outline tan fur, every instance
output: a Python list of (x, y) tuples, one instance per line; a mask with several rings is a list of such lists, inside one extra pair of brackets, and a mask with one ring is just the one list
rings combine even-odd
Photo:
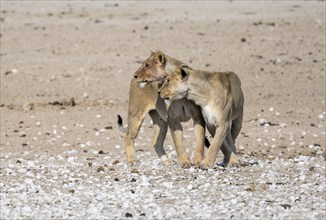
[(201, 110), (207, 126), (210, 132), (214, 137), (210, 147), (207, 152), (205, 157), (200, 166), (205, 169), (213, 166), (215, 160), (219, 149), (223, 143), (227, 145), (232, 149), (232, 151), (229, 156), (231, 161), (237, 160), (236, 156), (232, 153), (236, 153), (235, 141), (241, 129), (242, 124), (243, 112), (244, 98), (241, 86), (240, 80), (236, 74), (232, 72), (219, 73), (217, 72), (207, 72), (198, 70), (194, 70), (186, 66), (180, 66), (168, 77), (166, 79), (163, 85), (159, 90), (160, 94), (164, 99), (175, 100), (186, 98), (193, 101), (202, 108)]
[[(158, 112), (160, 117), (165, 118), (167, 117), (167, 122), (170, 129), (177, 153), (179, 164), (184, 167), (188, 167), (190, 165), (189, 158), (185, 149), (185, 145), (183, 141), (182, 128), (181, 122), (187, 121), (191, 118), (193, 118), (196, 141), (196, 147), (195, 154), (193, 159), (195, 166), (199, 167), (200, 164), (204, 157), (204, 148), (203, 144), (205, 140), (205, 123), (201, 113), (200, 108), (191, 101), (184, 99), (171, 103), (167, 110), (166, 110), (167, 106), (163, 105), (160, 96), (157, 95), (158, 87), (157, 81), (162, 80), (170, 74), (177, 67), (184, 64), (180, 61), (167, 55), (160, 51), (155, 52), (151, 52), (150, 56), (134, 74), (134, 77), (137, 81), (144, 89), (139, 88), (134, 80), (132, 81), (130, 89), (128, 125), (131, 129), (125, 138), (128, 160), (132, 163), (135, 159), (133, 147), (134, 140), (138, 134), (138, 130), (146, 114), (150, 111), (150, 115), (154, 112)], [(153, 142), (159, 157), (162, 158), (167, 158), (167, 157), (163, 148), (163, 142), (166, 132), (165, 124), (162, 122), (157, 125), (165, 128), (158, 127), (157, 132), (165, 131), (160, 136), (159, 134), (160, 139), (157, 139), (158, 135), (154, 132)], [(237, 164), (237, 157), (230, 161), (230, 157), (232, 150), (226, 142), (222, 145), (222, 150), (225, 156), (223, 162), (224, 166), (230, 162), (232, 164)], [(154, 118), (152, 117), (154, 124), (155, 124)], [(167, 115), (163, 113), (167, 111)], [(212, 129), (209, 130), (212, 134)], [(137, 112), (136, 114), (132, 112)]]
[[(178, 163), (183, 167), (190, 167), (190, 162), (189, 157), (186, 151), (185, 143), (183, 141), (183, 131), (181, 123), (190, 120), (191, 117), (194, 122), (194, 128), (196, 139), (196, 149), (194, 157), (194, 162), (195, 166), (199, 166), (204, 157), (205, 123), (199, 108), (194, 102), (184, 99), (171, 102), (168, 109), (163, 99), (158, 95), (158, 89), (161, 84), (156, 80), (166, 75), (165, 68), (170, 65), (175, 67), (183, 63), (173, 58), (167, 56), (160, 52), (155, 52), (149, 57), (135, 73), (130, 85), (130, 90), (128, 116), (128, 129), (125, 138), (126, 152), (129, 163), (133, 163), (137, 162), (134, 147), (134, 141), (138, 134), (141, 125), (148, 112), (153, 121), (154, 131), (153, 144), (157, 154), (165, 165), (170, 165), (171, 161), (169, 160), (163, 147), (163, 143), (167, 132), (167, 126), (169, 126), (178, 156)], [(143, 83), (141, 88), (139, 83)]]

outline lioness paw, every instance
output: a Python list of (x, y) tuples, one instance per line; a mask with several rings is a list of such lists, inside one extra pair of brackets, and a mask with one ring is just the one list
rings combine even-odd
[(133, 159), (129, 159), (128, 162), (131, 166), (132, 165), (139, 163), (139, 160), (135, 158), (131, 158)]
[(197, 168), (199, 168), (202, 161), (203, 161), (204, 157), (204, 156), (200, 154), (201, 155), (195, 154), (194, 158), (193, 159), (194, 166)]
[(164, 154), (161, 158), (162, 163), (166, 166), (171, 166), (173, 164), (171, 160), (165, 155)]
[(210, 162), (210, 161), (205, 160), (203, 161), (202, 162), (200, 166), (201, 169), (206, 170), (213, 167), (214, 162)]
[(191, 164), (189, 160), (186, 161), (180, 162), (179, 163), (182, 168), (190, 168)]
[(232, 152), (229, 162), (229, 166), (234, 167), (236, 167), (240, 165), (240, 163), (238, 157), (234, 154)]

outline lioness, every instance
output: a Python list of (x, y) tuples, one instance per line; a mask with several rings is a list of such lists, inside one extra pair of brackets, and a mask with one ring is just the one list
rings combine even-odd
[[(177, 153), (178, 163), (183, 167), (189, 167), (191, 164), (183, 141), (182, 128), (181, 122), (185, 122), (192, 118), (194, 122), (194, 130), (196, 138), (196, 150), (194, 156), (194, 162), (195, 166), (199, 166), (204, 157), (205, 127), (205, 123), (199, 108), (194, 102), (184, 99), (179, 100), (171, 103), (168, 111), (164, 100), (158, 95), (158, 87), (163, 84), (158, 81), (141, 81), (138, 76), (148, 74), (152, 75), (159, 74), (165, 74), (167, 66), (177, 67), (183, 63), (160, 52), (152, 53), (149, 57), (135, 73), (130, 85), (128, 117), (128, 127), (126, 132), (125, 141), (127, 157), (129, 163), (133, 163), (137, 162), (134, 147), (134, 141), (137, 136), (142, 123), (148, 112), (153, 121), (154, 132), (153, 143), (156, 153), (165, 165), (170, 165), (171, 161), (169, 160), (163, 147), (163, 143), (167, 132), (167, 125), (169, 125)], [(119, 116), (118, 122), (120, 130), (124, 131), (121, 117)], [(142, 82), (140, 84), (138, 80)]]
[(223, 142), (225, 144), (229, 144), (233, 152), (237, 152), (234, 143), (241, 129), (243, 116), (244, 96), (241, 87), (241, 83), (239, 78), (234, 72), (226, 72), (222, 73), (216, 72), (209, 72), (191, 69), (192, 68), (182, 65), (176, 68), (174, 72), (167, 77), (163, 85), (159, 90), (161, 97), (168, 100), (176, 100), (185, 98), (193, 101), (201, 107), (201, 111), (209, 131), (214, 134), (214, 137), (204, 159), (201, 163), (201, 168), (206, 169), (213, 166), (215, 160), (219, 149)]
[[(168, 116), (167, 120), (170, 128), (177, 152), (178, 158), (181, 153), (181, 158), (185, 158), (185, 145), (182, 140), (182, 129), (181, 122), (189, 120), (191, 115), (188, 114), (188, 116), (180, 121), (181, 115), (183, 118), (186, 113), (188, 108), (192, 110), (191, 114), (194, 116), (198, 117), (198, 124), (195, 120), (195, 128), (197, 123), (199, 126), (195, 131), (197, 141), (195, 154), (194, 159), (195, 166), (199, 166), (204, 156), (204, 150), (202, 145), (201, 145), (204, 133), (202, 129), (201, 125), (204, 124), (203, 120), (201, 115), (200, 108), (191, 101), (184, 99), (177, 101), (177, 104), (175, 101), (168, 107)], [(183, 63), (165, 54), (160, 51), (155, 52), (157, 53), (152, 53), (150, 57), (143, 64), (138, 71), (136, 71), (134, 75), (140, 85), (143, 86), (147, 85), (149, 83), (157, 81), (163, 81), (165, 77), (172, 73), (177, 66), (183, 65)], [(236, 155), (236, 150), (231, 148), (225, 141), (222, 146), (222, 150), (225, 156), (222, 165), (226, 166), (229, 163), (233, 165), (239, 164), (236, 156), (231, 157), (232, 152)], [(210, 133), (214, 135), (211, 128)], [(181, 110), (181, 105), (183, 109), (183, 113)], [(206, 139), (205, 144), (209, 141)], [(182, 101), (182, 103), (178, 103), (178, 102)]]

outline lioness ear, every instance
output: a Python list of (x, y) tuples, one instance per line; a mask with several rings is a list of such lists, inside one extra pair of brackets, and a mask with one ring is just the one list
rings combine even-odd
[(154, 52), (150, 50), (150, 56), (151, 56), (155, 54)]
[(158, 51), (156, 53), (156, 60), (159, 64), (164, 65), (165, 65), (166, 61), (165, 55), (162, 53), (164, 52)]
[(180, 68), (180, 74), (183, 81), (184, 79), (184, 81), (188, 79), (188, 73), (182, 68)]

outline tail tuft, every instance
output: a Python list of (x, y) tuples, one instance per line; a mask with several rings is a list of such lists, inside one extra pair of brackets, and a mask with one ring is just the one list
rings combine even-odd
[(127, 133), (127, 128), (123, 128), (123, 121), (121, 116), (119, 115), (117, 115), (117, 119), (118, 117), (117, 121), (120, 131), (124, 133)]
[(206, 136), (205, 139), (205, 144), (206, 148), (209, 148), (210, 147), (210, 143), (208, 139), (207, 138)]
[(121, 125), (122, 127), (123, 121), (120, 115), (117, 115), (118, 120), (117, 121), (118, 125), (120, 126)]

